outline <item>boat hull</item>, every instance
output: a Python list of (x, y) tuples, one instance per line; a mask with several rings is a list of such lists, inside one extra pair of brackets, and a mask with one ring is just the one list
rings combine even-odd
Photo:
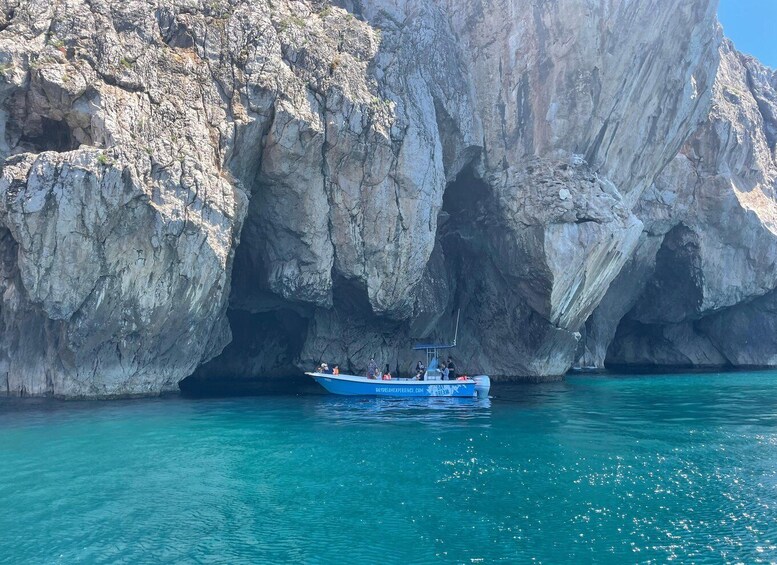
[(341, 395), (356, 396), (424, 397), (474, 397), (478, 394), (475, 389), (476, 383), (472, 379), (451, 381), (420, 381), (399, 379), (385, 380), (371, 379), (349, 375), (333, 375), (318, 373), (306, 373), (330, 393)]

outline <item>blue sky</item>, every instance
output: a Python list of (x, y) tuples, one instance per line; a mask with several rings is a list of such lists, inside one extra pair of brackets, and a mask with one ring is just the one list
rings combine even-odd
[(720, 0), (718, 15), (726, 36), (732, 39), (738, 50), (752, 55), (768, 66), (777, 69), (777, 0)]

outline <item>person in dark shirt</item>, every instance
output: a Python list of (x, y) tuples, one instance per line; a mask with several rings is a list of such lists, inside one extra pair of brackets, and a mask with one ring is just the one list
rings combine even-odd
[(375, 358), (371, 358), (369, 364), (368, 363), (367, 377), (371, 379), (377, 378), (378, 368), (377, 364), (374, 359)]
[(423, 377), (426, 370), (426, 368), (423, 363), (419, 360), (417, 363), (415, 370), (416, 370), (416, 374), (415, 379), (418, 380), (423, 380)]
[(453, 358), (449, 356), (447, 360), (448, 378), (450, 380), (455, 380), (456, 378), (456, 368), (454, 363), (452, 359)]

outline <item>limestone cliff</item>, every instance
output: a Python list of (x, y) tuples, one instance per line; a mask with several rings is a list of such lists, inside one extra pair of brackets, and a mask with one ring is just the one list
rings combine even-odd
[(416, 339), (450, 338), (457, 309), (462, 312), (458, 365), (500, 377), (553, 378), (564, 374), (579, 355), (628, 364), (686, 355), (689, 359), (748, 363), (768, 356), (769, 345), (747, 346), (746, 331), (723, 346), (720, 329), (757, 317), (764, 329), (777, 325), (756, 300), (768, 301), (777, 285), (774, 238), (775, 76), (721, 40), (713, 0), (397, 1), (201, 1), (25, 0), (2, 2), (5, 21), (0, 32), (1, 201), (0, 387), (9, 395), (113, 396), (175, 391), (180, 381), (284, 378), (322, 359), (359, 369), (370, 356), (405, 371), (414, 360), (406, 349)]
[(771, 292), (777, 287), (777, 204), (775, 191), (777, 187), (777, 75), (750, 57), (737, 53), (728, 41), (720, 47), (721, 59), (708, 118), (640, 200), (634, 212), (647, 225), (641, 257), (636, 258), (638, 274), (622, 272), (623, 284), (613, 284), (613, 297), (606, 297), (587, 325), (596, 335), (590, 342), (599, 353), (588, 360), (601, 365), (608, 346), (607, 361), (617, 365), (736, 366), (772, 366), (777, 361)]

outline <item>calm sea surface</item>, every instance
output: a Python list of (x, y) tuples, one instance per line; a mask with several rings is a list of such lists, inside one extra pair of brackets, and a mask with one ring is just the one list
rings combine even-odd
[(324, 396), (275, 396), (203, 400), (173, 399), (111, 402), (0, 402), (0, 563), (281, 562), (328, 563), (661, 562), (777, 562), (777, 373), (737, 373), (675, 376), (569, 377), (566, 382), (531, 386), (494, 385), (492, 400), (371, 400)]

